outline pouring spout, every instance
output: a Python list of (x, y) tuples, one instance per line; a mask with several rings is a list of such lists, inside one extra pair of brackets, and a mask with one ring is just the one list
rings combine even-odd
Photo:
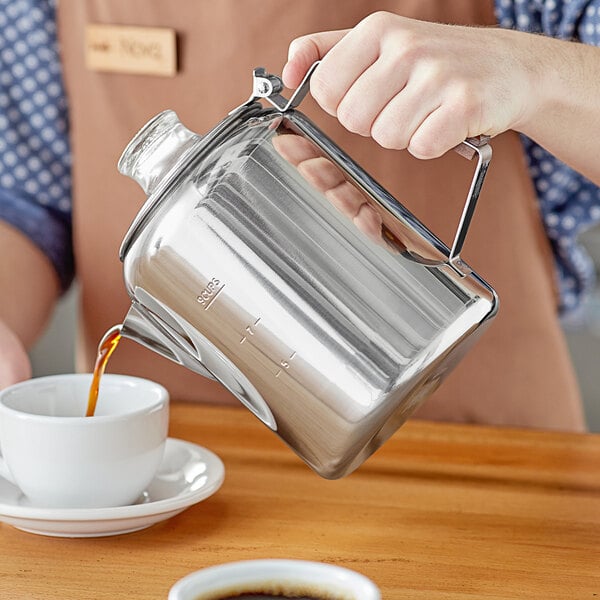
[(268, 405), (246, 376), (217, 349), (188, 323), (142, 288), (136, 286), (133, 303), (121, 325), (121, 336), (131, 339), (165, 357), (205, 377), (218, 381), (237, 397), (240, 402), (244, 405), (272, 430), (277, 431), (277, 423)]
[(121, 330), (121, 336), (132, 340), (157, 353), (162, 356), (210, 379), (215, 379), (214, 375), (204, 366), (197, 356), (193, 345), (164, 321), (140, 304), (134, 301), (120, 326)]
[(122, 336), (122, 325), (120, 324), (112, 327), (105, 333), (98, 346), (100, 348), (104, 347), (108, 340), (117, 336)]

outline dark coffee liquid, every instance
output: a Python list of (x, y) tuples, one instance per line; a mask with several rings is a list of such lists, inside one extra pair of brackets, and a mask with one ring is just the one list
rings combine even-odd
[(233, 596), (224, 596), (219, 600), (267, 600), (275, 598), (279, 598), (279, 600), (322, 600), (322, 598), (317, 598), (317, 596), (289, 596), (285, 594), (264, 594), (261, 592), (252, 593), (246, 594), (246, 593)]
[(88, 396), (88, 402), (86, 416), (93, 416), (95, 412), (99, 391), (100, 381), (101, 377), (104, 372), (108, 360), (117, 346), (121, 337), (121, 326), (117, 326), (110, 329), (104, 336), (99, 344), (97, 356), (94, 369), (93, 377)]

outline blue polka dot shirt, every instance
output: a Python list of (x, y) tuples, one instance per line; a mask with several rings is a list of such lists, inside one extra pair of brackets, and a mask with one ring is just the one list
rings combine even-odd
[[(61, 76), (55, 24), (55, 0), (0, 0), (0, 218), (24, 232), (50, 258), (65, 289), (73, 278), (73, 258), (71, 240), (71, 187), (67, 105)], [(531, 140), (523, 137), (530, 173), (538, 194), (542, 219), (554, 253), (561, 297), (561, 312), (565, 314), (578, 307), (586, 293), (592, 289), (595, 279), (594, 265), (576, 239), (580, 233), (600, 221), (600, 191), (598, 187), (559, 161)], [(600, 0), (495, 0), (496, 18), (501, 26), (600, 46)]]
[(48, 257), (57, 270), (64, 290), (73, 278), (73, 257), (71, 241), (71, 182), (67, 111), (57, 46), (54, 2), (39, 0), (0, 0), (0, 218), (25, 233)]
[[(537, 191), (544, 225), (554, 253), (560, 291), (562, 313), (566, 314), (578, 308), (586, 294), (593, 288), (595, 280), (595, 268), (589, 256), (577, 241), (578, 235), (600, 221), (600, 188), (564, 164), (531, 140), (522, 135), (530, 173)], [(600, 0), (495, 0), (496, 17), (500, 26), (525, 31), (539, 33), (565, 40), (574, 40), (593, 45), (600, 46)]]

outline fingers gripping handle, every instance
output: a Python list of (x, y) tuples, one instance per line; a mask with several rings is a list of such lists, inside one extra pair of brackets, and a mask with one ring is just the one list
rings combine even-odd
[[(450, 252), (448, 260), (449, 264), (461, 275), (465, 275), (465, 268), (460, 257), (466, 236), (492, 156), (492, 151), (488, 136), (480, 136), (467, 139), (453, 149), (458, 153), (471, 161), (477, 155), (477, 163), (474, 174)], [(263, 98), (277, 109), (283, 112), (296, 108), (308, 93), (310, 85), (310, 78), (321, 61), (315, 61), (308, 70), (299, 86), (293, 93), (288, 101), (280, 94), (284, 87), (280, 77), (268, 73), (261, 67), (254, 69), (253, 76), (253, 91), (249, 103), (259, 98)]]

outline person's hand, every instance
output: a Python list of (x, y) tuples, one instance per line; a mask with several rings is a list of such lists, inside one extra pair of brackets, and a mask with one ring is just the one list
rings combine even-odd
[(22, 343), (12, 330), (0, 319), (0, 389), (31, 377), (31, 365), (26, 351)]
[(371, 15), (350, 30), (316, 33), (296, 39), (290, 44), (288, 61), (283, 70), (283, 80), (287, 87), (296, 88), (311, 64), (321, 60), (311, 79), (311, 93), (319, 105), (352, 132), (371, 137), (384, 148), (407, 149), (417, 158), (436, 158), (467, 138), (482, 135), (493, 136), (508, 129), (516, 129), (530, 118), (536, 109), (539, 63), (528, 43), (538, 36), (499, 29), (456, 26), (417, 21), (389, 13), (378, 12)]

